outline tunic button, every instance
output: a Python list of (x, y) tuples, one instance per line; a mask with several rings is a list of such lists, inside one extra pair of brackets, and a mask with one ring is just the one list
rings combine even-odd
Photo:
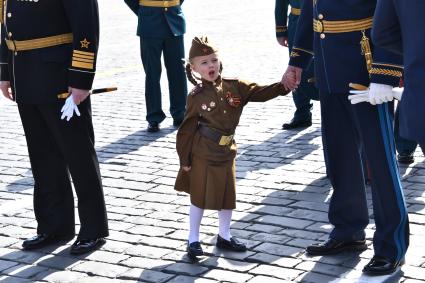
[(10, 37), (12, 37), (12, 32), (9, 32), (8, 35)]
[(221, 101), (223, 101), (223, 98), (220, 98)]
[(326, 37), (324, 33), (321, 33), (320, 36), (321, 39), (325, 39), (325, 37)]
[(7, 17), (10, 18), (12, 17), (12, 13), (8, 12), (10, 13), (7, 13)]
[(321, 21), (324, 17), (323, 14), (319, 14), (318, 17)]
[(168, 8), (164, 8), (164, 11), (168, 11)]
[(226, 110), (224, 110), (223, 112), (225, 115), (226, 111)]

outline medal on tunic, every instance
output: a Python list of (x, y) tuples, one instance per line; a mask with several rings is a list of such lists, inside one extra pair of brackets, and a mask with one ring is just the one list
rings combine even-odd
[(241, 98), (239, 96), (235, 96), (229, 91), (227, 91), (226, 95), (226, 99), (229, 105), (236, 108), (237, 107), (239, 106), (241, 102)]

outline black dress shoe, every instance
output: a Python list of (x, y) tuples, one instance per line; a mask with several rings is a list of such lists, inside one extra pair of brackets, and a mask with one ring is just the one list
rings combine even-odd
[(404, 261), (397, 261), (378, 256), (374, 256), (367, 265), (363, 268), (363, 272), (368, 275), (374, 276), (391, 274), (395, 272), (398, 266), (401, 266)]
[(183, 119), (174, 119), (173, 122), (173, 126), (175, 127), (179, 127), (183, 121)]
[(217, 238), (216, 247), (223, 249), (229, 250), (230, 251), (243, 252), (247, 250), (246, 245), (234, 237), (232, 237), (231, 236), (230, 241), (228, 241), (224, 239), (218, 235)]
[(306, 252), (310, 255), (324, 255), (335, 254), (344, 251), (362, 251), (367, 249), (367, 246), (365, 240), (351, 241), (340, 241), (330, 238), (325, 242), (311, 245), (306, 248)]
[(187, 248), (187, 252), (190, 258), (194, 258), (198, 256), (202, 256), (204, 253), (200, 244), (200, 242), (196, 241), (197, 242), (188, 243)]
[(97, 249), (107, 242), (104, 238), (97, 238), (95, 239), (79, 239), (74, 242), (71, 247), (70, 253), (73, 254), (81, 254), (89, 252)]
[(404, 164), (410, 164), (414, 162), (414, 157), (413, 153), (409, 154), (398, 154), (397, 159), (399, 163)]
[(159, 123), (157, 122), (149, 122), (148, 124), (147, 131), (150, 132), (158, 132), (159, 130)]
[(75, 236), (73, 235), (64, 235), (58, 236), (60, 235), (44, 234), (38, 234), (35, 236), (27, 239), (23, 241), (22, 248), (25, 250), (30, 250), (42, 248), (46, 246), (62, 242), (65, 242), (70, 240)]
[(293, 118), (289, 123), (285, 123), (282, 125), (282, 129), (289, 130), (289, 129), (304, 128), (310, 127), (312, 125), (312, 121), (311, 120), (301, 121), (295, 121)]

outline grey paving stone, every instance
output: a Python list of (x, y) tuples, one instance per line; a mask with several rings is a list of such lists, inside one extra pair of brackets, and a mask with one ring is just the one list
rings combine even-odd
[(174, 263), (166, 267), (165, 270), (171, 272), (178, 274), (187, 275), (191, 275), (193, 276), (201, 274), (206, 272), (208, 269), (204, 267), (196, 265), (197, 264), (178, 263)]
[(158, 283), (165, 282), (170, 279), (174, 277), (175, 275), (165, 273), (152, 270), (141, 269), (137, 268), (133, 268), (118, 276), (118, 279), (131, 280), (135, 280), (145, 282)]
[(111, 278), (115, 278), (119, 275), (125, 272), (130, 269), (127, 267), (121, 266), (114, 264), (105, 263), (97, 262), (85, 261), (73, 267), (71, 270), (74, 271), (87, 273), (90, 276), (99, 276)]
[(299, 276), (303, 272), (299, 270), (286, 268), (282, 267), (267, 265), (261, 265), (250, 271), (251, 274), (260, 275), (265, 275), (274, 277), (286, 280), (293, 280)]
[(3, 260), (0, 259), (0, 272), (4, 272), (3, 271), (8, 269), (19, 264), (19, 263), (11, 261)]
[(180, 275), (178, 276), (177, 276), (171, 280), (166, 283), (195, 283), (193, 282), (200, 283), (213, 283), (218, 281), (204, 278), (194, 277)]
[(215, 269), (213, 269), (202, 275), (207, 278), (211, 278), (217, 280), (221, 282), (245, 282), (252, 278), (254, 276), (244, 273), (239, 273), (231, 271)]

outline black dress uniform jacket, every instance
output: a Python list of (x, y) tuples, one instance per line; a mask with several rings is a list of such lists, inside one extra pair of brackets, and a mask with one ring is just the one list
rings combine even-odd
[(74, 210), (74, 199), (70, 179), (71, 174), (78, 201), (78, 209), (81, 226), (78, 237), (82, 239), (93, 239), (108, 236), (108, 229), (106, 211), (98, 161), (94, 146), (94, 134), (92, 122), (90, 96), (78, 105), (81, 116), (74, 116), (69, 122), (60, 118), (60, 112), (65, 100), (57, 98), (59, 94), (67, 93), (69, 87), (87, 90), (91, 89), (95, 71), (99, 32), (99, 21), (97, 0), (0, 0), (0, 7), (3, 17), (0, 58), (1, 68), (0, 80), (10, 81), (14, 98), (17, 103), (27, 142), (34, 182), (34, 211), (37, 222), (37, 234), (74, 235), (75, 231)]
[[(10, 0), (4, 2), (4, 25), (2, 25), (1, 50), (1, 80), (11, 82), (13, 94), (17, 102), (28, 103), (41, 103), (57, 101), (57, 95), (66, 92), (69, 86), (82, 89), (91, 89), (94, 77), (98, 45), (99, 23), (97, 2), (90, 0), (81, 1), (71, 0), (48, 0), (30, 1)], [(23, 51), (9, 52), (6, 44), (5, 39), (17, 42), (36, 39), (44, 39), (48, 37), (61, 35), (65, 36), (72, 33), (72, 42), (45, 48), (40, 48)]]

